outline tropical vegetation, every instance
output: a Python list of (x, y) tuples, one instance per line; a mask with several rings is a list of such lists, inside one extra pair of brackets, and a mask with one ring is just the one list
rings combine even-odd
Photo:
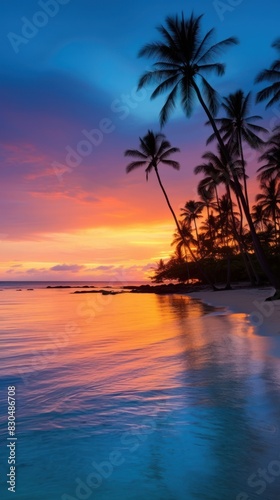
[[(252, 285), (267, 281), (277, 289), (274, 298), (280, 297), (280, 126), (276, 127), (271, 131), (261, 124), (262, 117), (251, 113), (253, 94), (239, 89), (222, 98), (207, 79), (208, 75), (223, 76), (226, 66), (220, 59), (225, 50), (237, 44), (238, 40), (233, 36), (216, 43), (214, 28), (203, 34), (202, 27), (202, 16), (191, 15), (188, 19), (182, 16), (168, 16), (164, 25), (158, 26), (159, 40), (144, 45), (138, 56), (154, 59), (153, 66), (139, 78), (139, 89), (148, 84), (156, 86), (151, 95), (152, 100), (163, 94), (168, 94), (159, 115), (160, 125), (164, 126), (179, 102), (188, 119), (193, 112), (195, 101), (199, 102), (206, 116), (206, 126), (212, 128), (207, 143), (208, 150), (202, 155), (202, 162), (194, 167), (194, 174), (202, 177), (198, 180), (197, 199), (186, 200), (177, 218), (158, 173), (159, 162), (179, 169), (179, 163), (168, 157), (179, 150), (171, 146), (164, 135), (150, 131), (140, 141), (140, 150), (127, 150), (125, 154), (135, 159), (127, 167), (127, 172), (144, 165), (147, 175), (154, 170), (174, 220), (176, 229), (172, 243), (174, 251), (166, 262), (160, 261), (156, 267), (153, 277), (155, 281), (172, 280), (187, 281), (196, 279), (213, 284), (224, 280), (226, 288), (230, 288), (232, 280), (248, 279)], [(256, 94), (256, 102), (267, 101), (267, 108), (280, 102), (280, 60), (276, 60), (266, 69), (257, 74), (256, 82), (268, 82), (267, 86)], [(248, 190), (248, 175), (246, 162), (245, 147), (255, 151), (261, 164), (257, 172), (260, 192), (251, 201)], [(272, 44), (280, 54), (280, 38)]]

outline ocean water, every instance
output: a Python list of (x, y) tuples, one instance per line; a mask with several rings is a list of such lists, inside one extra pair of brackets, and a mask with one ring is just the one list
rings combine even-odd
[[(215, 310), (187, 296), (163, 296), (125, 293), (117, 295), (73, 294), (73, 289), (45, 289), (46, 284), (1, 283), (0, 421), (1, 431), (0, 454), (0, 498), (27, 500), (253, 500), (280, 500), (280, 364), (277, 356), (279, 339), (257, 335), (244, 314), (226, 314), (223, 309)], [(7, 387), (15, 387), (16, 421), (15, 436), (8, 436)], [(14, 451), (16, 458), (16, 492), (8, 491), (7, 476)], [(6, 446), (15, 442), (15, 450)]]

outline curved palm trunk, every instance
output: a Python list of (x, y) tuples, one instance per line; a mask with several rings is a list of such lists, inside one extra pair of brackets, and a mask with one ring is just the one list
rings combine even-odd
[[(243, 212), (240, 200), (237, 195), (237, 200), (239, 208), (241, 220), (240, 221), (240, 236), (244, 249), (244, 257), (248, 264), (255, 278), (251, 278), (252, 275), (249, 269), (249, 275), (252, 285), (258, 284), (261, 281), (253, 265), (252, 261), (248, 252), (247, 251), (246, 245), (243, 238)], [(244, 155), (242, 141), (240, 130), (238, 130), (238, 145), (242, 168), (243, 180), (244, 190), (246, 202), (249, 208), (249, 201), (247, 181), (246, 176)], [(246, 265), (247, 273), (248, 271), (247, 267)]]
[(249, 202), (248, 191), (246, 175), (245, 168), (245, 162), (242, 143), (241, 137), (240, 130), (238, 130), (238, 144), (240, 156), (242, 167), (243, 180), (245, 196), (246, 201), (248, 206), (249, 206)]
[(198, 230), (196, 220), (195, 215), (194, 213), (194, 217), (193, 217), (195, 229), (197, 240), (198, 249), (200, 254), (201, 254), (201, 251), (199, 239)]
[(206, 204), (207, 216), (208, 226), (211, 242), (213, 242), (213, 236), (211, 224), (209, 222), (210, 215), (209, 206), (210, 205)]
[(272, 216), (274, 224), (275, 240), (275, 248), (277, 248), (277, 224), (276, 209), (274, 205), (272, 212)]
[[(263, 271), (267, 277), (271, 285), (275, 287), (276, 291), (275, 298), (280, 298), (280, 280), (271, 270), (265, 254), (261, 245), (253, 223), (249, 208), (237, 176), (233, 173), (233, 178), (235, 186), (236, 193), (240, 198), (241, 204), (250, 229), (251, 234), (256, 255), (261, 266)], [(218, 142), (220, 146), (223, 153), (228, 160), (229, 164), (232, 162), (229, 156), (217, 127), (214, 119), (203, 99), (199, 89), (197, 85), (193, 79), (192, 83), (196, 93), (199, 101), (205, 112), (210, 122)]]
[(161, 181), (157, 166), (154, 166), (154, 167), (159, 184), (163, 193), (168, 206), (171, 213), (175, 222), (177, 229), (181, 237), (191, 256), (198, 266), (202, 275), (207, 282), (212, 288), (214, 290), (218, 290), (205, 273), (199, 261), (194, 254), (190, 246), (186, 240), (182, 232), (178, 221), (175, 213), (172, 207), (167, 194)]
[[(222, 216), (221, 212), (221, 208), (219, 200), (217, 186), (215, 186), (215, 192), (217, 204), (219, 216), (221, 221)], [(221, 240), (223, 246), (224, 244), (224, 239), (222, 231), (221, 233)]]

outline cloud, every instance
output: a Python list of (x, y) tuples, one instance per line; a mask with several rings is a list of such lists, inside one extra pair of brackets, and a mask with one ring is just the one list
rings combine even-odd
[(110, 265), (108, 266), (104, 265), (100, 265), (100, 266), (92, 268), (86, 269), (89, 271), (97, 271), (102, 270), (100, 271), (106, 270), (104, 271), (114, 269), (114, 266)]
[(27, 274), (32, 274), (36, 275), (36, 274), (41, 272), (45, 272), (48, 270), (45, 268), (31, 268), (27, 270), (26, 271)]
[(72, 264), (74, 265), (60, 264), (62, 265), (57, 265), (50, 268), (50, 271), (65, 272), (71, 272), (76, 273), (84, 269), (86, 267), (82, 265)]

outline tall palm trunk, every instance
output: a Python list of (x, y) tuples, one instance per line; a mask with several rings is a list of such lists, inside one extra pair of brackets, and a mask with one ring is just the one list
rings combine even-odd
[(214, 290), (218, 290), (215, 286), (211, 281), (205, 272), (200, 263), (193, 252), (189, 244), (186, 240), (180, 226), (175, 213), (172, 207), (167, 194), (161, 181), (157, 166), (155, 164), (154, 167), (159, 184), (165, 198), (167, 204), (175, 222), (178, 231), (183, 241), (191, 256), (196, 263), (202, 275), (207, 282), (212, 288)]
[(251, 282), (252, 286), (254, 286), (260, 283), (260, 279), (256, 271), (252, 262), (252, 260), (248, 251), (246, 243), (244, 239), (243, 232), (243, 212), (240, 200), (238, 196), (236, 194), (236, 199), (238, 204), (240, 216), (240, 229), (239, 234), (240, 242), (242, 246), (242, 248), (240, 249), (243, 259), (247, 272), (248, 275)]
[(195, 230), (197, 240), (198, 248), (199, 252), (201, 253), (199, 238), (197, 225), (195, 215), (195, 213), (193, 218), (194, 222)]
[[(221, 221), (222, 216), (221, 212), (221, 208), (218, 194), (217, 186), (215, 186), (215, 192), (217, 204), (218, 211), (220, 219)], [(221, 232), (221, 240), (223, 246), (224, 244), (224, 239), (223, 232)]]
[[(227, 256), (227, 276), (226, 281), (225, 290), (231, 290), (231, 258), (229, 244), (229, 235), (228, 226), (229, 228), (228, 212), (226, 215), (226, 227), (225, 236), (226, 240)], [(230, 202), (230, 206), (232, 211), (232, 202), (230, 197), (229, 196)]]
[(277, 248), (277, 222), (276, 209), (274, 205), (272, 212), (272, 217), (274, 225), (275, 239), (275, 248)]
[[(232, 227), (234, 236), (238, 244), (241, 256), (242, 256), (243, 262), (247, 273), (252, 286), (255, 286), (258, 281), (256, 281), (254, 275), (254, 271), (250, 266), (250, 262), (248, 256), (243, 239), (243, 238), (238, 232), (234, 215), (232, 198), (229, 186), (226, 186), (227, 192), (230, 202), (230, 208), (232, 220)], [(238, 201), (238, 196), (237, 199)]]
[(246, 175), (245, 166), (245, 162), (243, 149), (241, 135), (240, 130), (238, 130), (238, 145), (241, 162), (242, 168), (243, 177), (243, 181), (245, 196), (246, 201), (248, 206), (249, 206), (249, 202), (248, 191)]
[(207, 216), (208, 226), (211, 242), (213, 241), (213, 234), (211, 225), (209, 221), (210, 217), (210, 215), (209, 206), (207, 202), (206, 206)]
[[(271, 285), (275, 287), (277, 291), (274, 298), (280, 297), (280, 280), (271, 270), (265, 254), (261, 245), (253, 223), (249, 208), (244, 195), (238, 178), (233, 169), (232, 173), (235, 186), (236, 193), (240, 198), (243, 210), (249, 226), (255, 251), (256, 255), (261, 266)], [(191, 80), (199, 101), (205, 112), (210, 122), (219, 144), (223, 153), (230, 164), (231, 160), (225, 147), (224, 143), (218, 130), (214, 119), (204, 100), (198, 87), (194, 80)]]

